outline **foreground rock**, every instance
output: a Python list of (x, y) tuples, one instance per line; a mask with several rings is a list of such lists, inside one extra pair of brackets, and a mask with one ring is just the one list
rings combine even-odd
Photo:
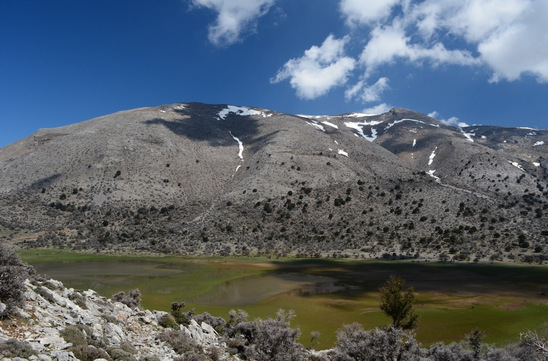
[[(140, 360), (170, 360), (180, 357), (169, 344), (160, 340), (158, 336), (167, 330), (158, 323), (166, 312), (132, 309), (119, 302), (113, 302), (91, 290), (80, 292), (70, 288), (65, 288), (61, 282), (52, 280), (40, 282), (25, 280), (25, 307), (19, 311), (20, 317), (9, 320), (0, 321), (0, 356), (2, 361), (30, 359), (47, 361), (51, 360), (66, 361), (77, 360), (76, 354), (84, 355), (89, 360), (95, 354), (107, 359)], [(217, 348), (221, 346), (218, 335), (211, 326), (204, 323), (200, 325), (192, 320), (188, 327), (180, 326), (181, 330), (195, 341), (198, 351), (205, 351), (209, 348)], [(219, 350), (216, 351), (222, 359), (227, 359), (228, 355)]]

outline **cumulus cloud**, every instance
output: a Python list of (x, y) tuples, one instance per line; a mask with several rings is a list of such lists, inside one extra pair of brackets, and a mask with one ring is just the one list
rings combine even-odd
[(435, 110), (428, 114), (428, 116), (435, 119), (448, 125), (459, 127), (466, 127), (470, 126), (468, 124), (464, 122), (460, 122), (458, 117), (451, 117), (447, 119), (441, 119), (440, 114), (436, 111)]
[(364, 80), (359, 81), (357, 84), (350, 88), (346, 91), (345, 96), (347, 99), (358, 98), (365, 102), (372, 102), (379, 101), (383, 92), (389, 88), (388, 81), (389, 83), (389, 78), (385, 77), (381, 77), (372, 85), (368, 86)]
[(365, 1), (361, 0), (341, 0), (339, 7), (341, 12), (346, 19), (346, 23), (353, 25), (370, 23), (387, 17), (390, 15), (392, 7), (396, 4), (400, 2), (400, 0), (369, 0)]
[[(539, 82), (548, 82), (548, 30), (545, 19), (548, 15), (548, 2), (536, 0), (426, 0), (421, 3), (414, 4), (409, 12), (403, 16), (406, 26), (416, 26), (423, 38), (424, 42), (428, 42), (435, 38), (444, 38), (445, 34), (449, 34), (462, 40), (472, 49), (478, 53), (476, 60), (490, 69), (492, 73), (491, 81), (507, 80), (512, 81), (519, 79), (523, 74), (532, 74)], [(458, 62), (463, 65), (475, 65), (475, 62), (467, 63)]]
[(498, 81), (502, 79), (512, 81), (520, 78), (522, 74), (531, 74), (540, 82), (548, 82), (548, 29), (546, 21), (548, 14), (548, 1), (536, 1), (527, 10), (522, 12), (516, 22), (502, 28), (483, 41), (479, 43), (478, 50), (485, 61), (493, 70), (491, 81)]
[(379, 66), (386, 63), (392, 63), (400, 59), (409, 61), (413, 63), (420, 62), (424, 60), (430, 61), (434, 65), (446, 64), (467, 65), (477, 65), (482, 62), (473, 56), (468, 50), (448, 50), (443, 43), (437, 42), (430, 46), (424, 45), (420, 43), (411, 43), (411, 37), (406, 34), (405, 25), (396, 19), (390, 26), (378, 26), (373, 29), (371, 33), (371, 38), (363, 50), (360, 56), (360, 63), (364, 65), (367, 69), (366, 74), (369, 74)]
[(205, 7), (217, 12), (217, 17), (215, 23), (209, 26), (209, 32), (208, 36), (210, 41), (217, 46), (224, 45), (230, 45), (240, 41), (241, 34), (255, 25), (258, 18), (259, 18), (267, 13), (276, 0), (191, 0), (192, 5), (198, 7)]
[(296, 91), (298, 97), (306, 99), (313, 99), (325, 94), (334, 87), (344, 85), (347, 81), (349, 74), (354, 70), (356, 61), (349, 57), (345, 56), (344, 47), (349, 40), (348, 36), (341, 39), (336, 39), (333, 35), (329, 35), (324, 41), (321, 46), (313, 46), (304, 52), (302, 57), (288, 60), (285, 64), (278, 72), (275, 78), (271, 79), (271, 83), (277, 83), (289, 79), (291, 85)]
[[(411, 66), (443, 70), (444, 65), (470, 67), (477, 71), (487, 72), (491, 82), (518, 80), (524, 75), (534, 76), (539, 82), (548, 82), (548, 1), (543, 0), (339, 0), (339, 10), (348, 28), (348, 35), (340, 39), (329, 36), (320, 47), (312, 46), (302, 57), (287, 61), (271, 81), (275, 83), (288, 80), (300, 98), (313, 99), (325, 94), (334, 87), (346, 85), (353, 78), (353, 84), (345, 90), (345, 99), (364, 102), (380, 102), (383, 94), (388, 88), (388, 78), (380, 73), (377, 82), (371, 85), (370, 77), (394, 64), (404, 63)], [(458, 119), (451, 118), (442, 120), (450, 124), (459, 125)], [(352, 56), (345, 54), (344, 46), (351, 42), (348, 47), (352, 52)]]
[(362, 111), (364, 112), (362, 113), (375, 115), (379, 114), (387, 113), (390, 109), (394, 108), (390, 105), (385, 103), (381, 103), (381, 104), (366, 108)]

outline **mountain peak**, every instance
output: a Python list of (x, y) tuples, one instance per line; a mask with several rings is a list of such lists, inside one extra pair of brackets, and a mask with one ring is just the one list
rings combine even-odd
[[(22, 140), (0, 149), (0, 235), (28, 246), (68, 245), (78, 249), (135, 249), (198, 254), (257, 254), (383, 257), (387, 254), (424, 259), (537, 259), (547, 236), (543, 230), (547, 202), (548, 174), (545, 159), (548, 131), (475, 126), (464, 128), (451, 127), (421, 113), (399, 107), (379, 115), (348, 114), (325, 116), (298, 116), (255, 107), (220, 104), (178, 103), (124, 111), (59, 128), (43, 129)], [(516, 247), (516, 239), (528, 239)]]

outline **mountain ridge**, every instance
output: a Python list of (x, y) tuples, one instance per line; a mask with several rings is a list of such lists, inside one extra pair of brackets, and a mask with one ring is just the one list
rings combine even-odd
[(545, 164), (548, 131), (487, 126), (453, 127), (417, 112), (397, 107), (379, 116), (354, 113), (331, 116), (292, 115), (259, 108), (195, 103), (175, 104), (129, 110), (58, 128), (46, 129), (0, 149), (0, 235), (9, 240), (24, 236), (24, 247), (67, 245), (77, 249), (136, 249), (188, 254), (252, 254), (313, 256), (407, 258), (446, 260), (545, 260), (547, 235), (544, 224), (547, 210), (548, 171)]

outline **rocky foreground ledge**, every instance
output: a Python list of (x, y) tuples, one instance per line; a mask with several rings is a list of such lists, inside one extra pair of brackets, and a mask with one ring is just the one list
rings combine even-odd
[[(50, 280), (41, 282), (25, 280), (25, 305), (19, 312), (20, 317), (0, 321), (0, 356), (2, 361), (18, 360), (75, 361), (83, 358), (88, 359), (143, 360), (152, 361), (181, 359), (170, 343), (163, 341), (161, 335), (166, 333), (166, 328), (159, 324), (167, 316), (167, 312), (145, 310), (137, 308), (133, 309), (120, 302), (114, 302), (101, 296), (92, 290), (80, 291), (65, 287), (60, 281)], [(215, 349), (218, 360), (237, 359), (225, 351), (218, 334), (210, 325), (192, 320), (188, 326), (179, 325), (180, 330), (194, 341), (193, 345), (205, 353), (210, 349)], [(0, 307), (6, 306), (0, 303)]]

